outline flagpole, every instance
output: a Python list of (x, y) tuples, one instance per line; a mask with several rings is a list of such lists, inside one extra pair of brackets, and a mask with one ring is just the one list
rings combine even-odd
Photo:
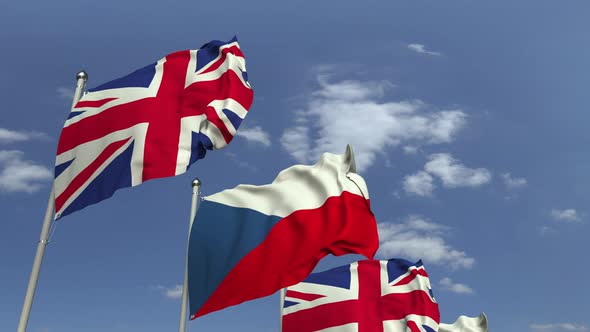
[(279, 332), (282, 332), (283, 328), (282, 323), (283, 309), (285, 298), (286, 292), (286, 288), (281, 288), (280, 291), (280, 305), (279, 328)]
[[(53, 184), (50, 193), (47, 207), (38, 244), (28, 285), (17, 331), (20, 332), (26, 332), (28, 322), (38, 280), (45, 249), (48, 243), (50, 231), (54, 216), (55, 201), (54, 198), (54, 187)], [(71, 111), (80, 98), (88, 77), (87, 73), (85, 71), (81, 71), (76, 74), (77, 84), (70, 110)]]
[[(183, 282), (182, 297), (181, 310), (180, 317), (179, 332), (185, 332), (186, 326), (187, 317), (188, 295), (188, 254), (188, 239), (187, 242), (187, 251), (185, 261), (184, 284)], [(192, 182), (192, 191), (193, 189), (192, 198), (189, 225), (189, 230), (188, 235), (190, 240), (190, 234), (192, 227), (193, 221), (196, 215), (197, 205), (201, 182), (197, 177)]]

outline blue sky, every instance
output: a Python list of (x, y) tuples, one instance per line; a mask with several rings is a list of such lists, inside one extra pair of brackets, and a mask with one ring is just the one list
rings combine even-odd
[[(182, 176), (149, 181), (136, 188), (118, 191), (112, 198), (61, 219), (46, 253), (28, 331), (36, 332), (101, 331), (176, 331), (180, 304), (174, 290), (182, 279), (192, 180), (197, 175), (202, 181), (205, 195), (243, 183), (266, 184), (281, 170), (296, 163), (314, 163), (321, 152), (343, 153), (346, 142), (353, 144), (359, 168), (369, 187), (373, 209), (380, 224), (381, 258), (422, 258), (431, 277), (444, 322), (453, 322), (457, 316), (486, 313), (493, 331), (514, 332), (589, 331), (590, 294), (587, 240), (590, 187), (588, 144), (590, 140), (587, 90), (589, 85), (588, 3), (581, 1), (498, 1), (485, 3), (459, 0), (431, 2), (368, 1), (274, 2), (180, 2), (160, 3), (145, 1), (7, 2), (0, 4), (0, 38), (3, 68), (0, 85), (3, 109), (0, 121), (0, 272), (0, 331), (16, 329), (49, 191), (57, 141), (71, 101), (75, 73), (83, 68), (89, 72), (89, 88), (121, 76), (177, 50), (195, 48), (212, 39), (228, 40), (236, 33), (247, 59), (248, 76), (255, 93), (254, 103), (237, 137), (226, 149), (210, 153)], [(277, 331), (279, 315), (278, 294), (208, 315), (189, 323), (191, 331)], [(316, 270), (349, 263), (360, 257), (350, 256), (324, 259)]]

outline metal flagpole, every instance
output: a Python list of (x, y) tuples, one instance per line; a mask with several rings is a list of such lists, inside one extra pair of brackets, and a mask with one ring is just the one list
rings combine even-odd
[[(188, 297), (188, 273), (187, 269), (188, 257), (188, 239), (187, 242), (187, 252), (185, 260), (185, 267), (184, 280), (182, 292), (182, 300), (180, 317), (179, 332), (185, 332), (186, 328), (187, 315)], [(188, 235), (190, 239), (190, 234), (192, 227), (193, 221), (196, 215), (197, 205), (201, 182), (197, 177), (192, 182), (192, 190), (193, 188), (189, 225), (189, 231)]]
[[(17, 331), (20, 332), (26, 332), (28, 322), (38, 280), (42, 261), (49, 237), (49, 233), (54, 216), (54, 187), (52, 186), (49, 197), (48, 204), (46, 211), (34, 261), (29, 281), (21, 314)], [(70, 110), (72, 110), (80, 98), (88, 77), (87, 73), (85, 71), (81, 71), (76, 74), (77, 84)]]
[(286, 292), (286, 288), (281, 288), (280, 291), (280, 307), (279, 326), (279, 332), (282, 332), (282, 323), (283, 309), (285, 298)]

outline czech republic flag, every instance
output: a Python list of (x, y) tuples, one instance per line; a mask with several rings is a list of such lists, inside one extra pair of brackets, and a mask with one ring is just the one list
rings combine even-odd
[(323, 154), (319, 162), (312, 166), (296, 165), (282, 171), (271, 184), (261, 186), (241, 185), (204, 198), (200, 205), (191, 229), (188, 253), (188, 283), (191, 319), (240, 303), (272, 294), (282, 288), (299, 283), (309, 275), (321, 258), (329, 254), (338, 256), (351, 253), (360, 254), (372, 259), (379, 245), (376, 221), (370, 207), (368, 190), (364, 180), (356, 172), (352, 149), (348, 145), (344, 155)]

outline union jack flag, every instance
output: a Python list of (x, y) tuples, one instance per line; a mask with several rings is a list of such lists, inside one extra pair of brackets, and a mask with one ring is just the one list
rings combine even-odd
[(231, 141), (253, 101), (253, 93), (247, 79), (245, 60), (235, 37), (229, 42), (211, 41), (197, 50), (186, 50), (173, 53), (124, 77), (109, 82), (90, 90), (81, 98), (67, 118), (58, 143), (55, 171), (55, 203), (56, 219), (112, 196), (117, 189), (138, 185), (150, 179), (174, 176), (184, 173), (193, 162), (204, 157), (207, 150), (221, 149)]
[(421, 261), (414, 264), (401, 259), (380, 260), (363, 260), (323, 272), (310, 274), (303, 282), (287, 288), (283, 309), (283, 332), (309, 332), (313, 331), (332, 332), (437, 332), (440, 319), (439, 308), (432, 294), (429, 279)]

